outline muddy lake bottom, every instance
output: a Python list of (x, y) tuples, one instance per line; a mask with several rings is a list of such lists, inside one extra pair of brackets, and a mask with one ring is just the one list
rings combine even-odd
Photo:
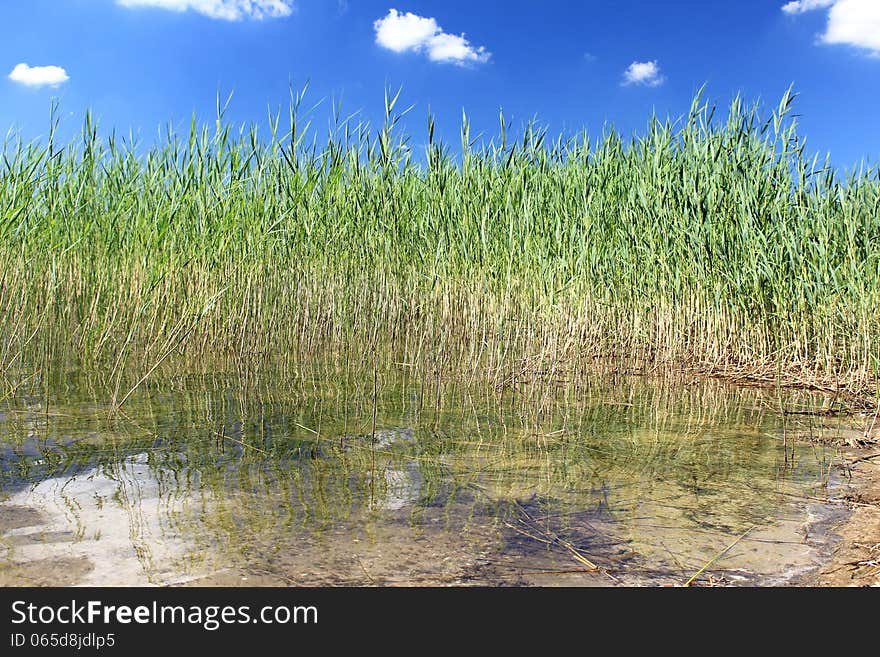
[(0, 403), (0, 586), (201, 585), (234, 586), (409, 585), (567, 586), (679, 585), (699, 572), (695, 585), (795, 585), (805, 582), (829, 560), (846, 507), (826, 502), (850, 489), (835, 443), (854, 430), (845, 420), (808, 414), (828, 405), (829, 399), (814, 393), (731, 387), (710, 380), (684, 385), (632, 377), (591, 380), (573, 389), (548, 388), (539, 395), (475, 390), (450, 382), (430, 386), (401, 373), (357, 384), (318, 379), (294, 387), (241, 381), (231, 375), (191, 376), (142, 386), (119, 412), (113, 412), (112, 399), (72, 378), (47, 394), (19, 395)]

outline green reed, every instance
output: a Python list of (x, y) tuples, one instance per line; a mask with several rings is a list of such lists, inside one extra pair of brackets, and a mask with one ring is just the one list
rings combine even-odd
[(673, 121), (652, 117), (643, 133), (628, 139), (610, 128), (597, 140), (583, 134), (553, 138), (533, 123), (514, 138), (502, 114), (498, 136), (476, 138), (463, 117), (460, 146), (438, 142), (430, 115), (425, 151), (400, 130), (399, 95), (386, 94), (386, 121), (377, 132), (334, 111), (330, 129), (321, 139), (302, 112), (303, 93), (293, 93), (289, 113), (269, 115), (270, 133), (263, 138), (256, 126), (233, 127), (218, 101), (216, 124), (191, 126), (185, 135), (169, 127), (147, 148), (113, 134), (103, 138), (88, 114), (79, 140), (57, 144), (55, 114), (48, 138), (34, 143), (8, 136), (0, 165), (0, 372), (46, 371), (60, 362), (99, 366), (121, 400), (132, 384), (162, 365), (195, 367), (218, 361), (299, 363), (329, 358), (340, 363), (380, 360), (420, 366), (425, 376), (457, 366), (477, 378), (545, 380), (560, 372), (611, 362), (812, 381), (831, 380), (860, 389), (877, 383), (880, 330), (880, 171), (864, 167), (844, 175), (808, 152), (797, 133), (790, 91), (772, 111), (734, 99), (725, 119), (699, 94), (687, 115)]

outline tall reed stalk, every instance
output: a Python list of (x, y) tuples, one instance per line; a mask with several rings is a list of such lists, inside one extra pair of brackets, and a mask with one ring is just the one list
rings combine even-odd
[(192, 126), (183, 136), (169, 127), (147, 149), (112, 133), (103, 138), (88, 114), (79, 140), (58, 144), (56, 112), (47, 139), (29, 143), (10, 133), (3, 145), (0, 166), (0, 372), (22, 372), (65, 362), (100, 366), (111, 381), (146, 374), (160, 362), (187, 366), (222, 359), (291, 362), (389, 353), (395, 361), (440, 368), (463, 366), (475, 375), (505, 379), (607, 360), (668, 368), (786, 377), (802, 382), (826, 380), (861, 388), (877, 383), (880, 338), (880, 171), (865, 167), (844, 175), (806, 151), (791, 114), (793, 94), (788, 92), (770, 113), (735, 98), (725, 119), (698, 94), (688, 114), (675, 121), (652, 117), (643, 133), (628, 139), (610, 129), (597, 141), (585, 134), (555, 137), (531, 123), (514, 139), (503, 115), (498, 137), (475, 140), (464, 117), (459, 147), (438, 142), (430, 115), (424, 157), (400, 131), (399, 95), (386, 94), (386, 123), (376, 132), (336, 111), (327, 136), (321, 140), (301, 112), (303, 93), (293, 94), (289, 113), (269, 115), (270, 135), (228, 124), (219, 101), (216, 124)]

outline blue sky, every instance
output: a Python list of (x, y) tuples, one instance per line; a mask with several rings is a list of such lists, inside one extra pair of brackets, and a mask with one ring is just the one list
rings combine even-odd
[(653, 109), (662, 116), (684, 114), (696, 89), (706, 82), (708, 96), (725, 106), (736, 93), (775, 104), (791, 82), (800, 95), (795, 108), (810, 151), (831, 152), (833, 163), (847, 169), (862, 160), (880, 163), (880, 0), (595, 0), (591, 1), (373, 0), (3, 0), (0, 49), (0, 128), (13, 127), (28, 138), (46, 133), (50, 97), (60, 97), (67, 135), (78, 129), (84, 108), (91, 107), (104, 129), (134, 130), (149, 141), (168, 120), (184, 127), (193, 111), (204, 120), (212, 117), (217, 91), (235, 91), (228, 116), (235, 121), (263, 121), (267, 106), (287, 105), (289, 79), (299, 85), (309, 79), (311, 104), (326, 99), (313, 115), (322, 131), (329, 116), (329, 98), (342, 98), (343, 107), (376, 125), (381, 121), (384, 85), (403, 86), (402, 104), (416, 106), (406, 122), (416, 144), (423, 143), (428, 106), (436, 113), (440, 135), (457, 143), (462, 108), (471, 116), (474, 132), (496, 133), (500, 107), (516, 126), (535, 115), (555, 133), (586, 129), (596, 138), (609, 123), (626, 133), (642, 129)]

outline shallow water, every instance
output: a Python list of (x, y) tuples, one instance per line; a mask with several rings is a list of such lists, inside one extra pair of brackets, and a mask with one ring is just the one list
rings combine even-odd
[(681, 584), (708, 563), (699, 583), (774, 584), (794, 582), (822, 562), (835, 538), (827, 529), (838, 511), (820, 502), (838, 485), (833, 450), (815, 437), (835, 432), (835, 426), (814, 427), (810, 416), (782, 417), (780, 409), (815, 409), (827, 400), (806, 394), (726, 387), (713, 382), (685, 385), (631, 378), (598, 379), (573, 386), (544, 386), (541, 391), (468, 388), (454, 382), (414, 380), (402, 371), (355, 387), (326, 376), (280, 386), (270, 377), (194, 376), (145, 385), (128, 400), (120, 413), (111, 413), (111, 400), (73, 378), (47, 396), (20, 395), (0, 406), (0, 585), (217, 584), (221, 585), (420, 584), (552, 585)]

